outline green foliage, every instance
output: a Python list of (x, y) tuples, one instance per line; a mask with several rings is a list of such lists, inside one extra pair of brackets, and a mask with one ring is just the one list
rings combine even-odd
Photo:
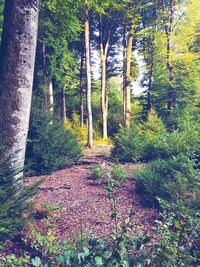
[(186, 208), (174, 205), (161, 201), (161, 204), (164, 211), (163, 211), (161, 219), (157, 222), (157, 226), (156, 230), (160, 237), (160, 242), (154, 246), (152, 253), (155, 255), (153, 260), (156, 266), (173, 266), (171, 267), (180, 266), (187, 267), (198, 266), (200, 263), (199, 261), (200, 257), (200, 247), (199, 243), (200, 233), (200, 218), (198, 212), (192, 212)]
[(72, 131), (75, 135), (77, 139), (77, 141), (82, 143), (83, 142), (87, 142), (87, 138), (88, 134), (87, 129), (87, 125), (80, 126), (80, 120), (79, 115), (74, 112), (72, 114), (72, 118), (71, 120), (67, 119), (67, 121), (65, 123), (65, 127), (68, 129), (72, 130)]
[(15, 162), (12, 155), (12, 157), (8, 155), (8, 151), (5, 152), (5, 150), (1, 144), (0, 146), (0, 243), (4, 241), (4, 239), (18, 235), (20, 231), (24, 225), (26, 221), (28, 216), (28, 212), (30, 205), (30, 201), (28, 201), (33, 195), (36, 191), (38, 184), (24, 187), (22, 180), (22, 173), (21, 169), (14, 171), (13, 169)]
[(78, 144), (74, 135), (70, 130), (65, 128), (61, 123), (54, 121), (50, 118), (46, 109), (42, 106), (35, 106), (32, 111), (31, 124), (31, 129), (29, 132), (29, 136), (27, 146), (26, 160), (26, 164), (27, 172), (31, 173), (40, 174), (46, 174), (58, 169), (68, 166), (74, 162), (78, 161), (81, 156), (81, 146)]
[(193, 121), (189, 115), (185, 115), (181, 116), (176, 119), (177, 128), (172, 132), (167, 131), (161, 119), (159, 118), (154, 110), (151, 110), (148, 117), (147, 122), (138, 126), (135, 126), (129, 130), (125, 129), (121, 129), (115, 137), (114, 142), (114, 147), (112, 151), (112, 155), (117, 161), (126, 162), (135, 162), (139, 161), (148, 162), (157, 159), (168, 159), (173, 156), (177, 156), (178, 154), (182, 153), (190, 157), (194, 157), (198, 158), (200, 144), (199, 141), (199, 128), (198, 124)]
[(95, 181), (96, 180), (97, 180), (101, 179), (104, 175), (103, 169), (99, 166), (95, 166), (91, 168), (92, 172), (91, 177), (91, 179)]
[(0, 0), (0, 39), (1, 37), (2, 31), (3, 21), (4, 15), (3, 17), (4, 4), (4, 0)]
[(30, 262), (30, 256), (23, 255), (22, 257), (18, 257), (14, 254), (12, 254), (8, 255), (8, 256), (4, 258), (0, 258), (0, 266), (5, 266), (20, 267), (18, 266), (23, 267), (27, 267)]
[(154, 206), (158, 204), (157, 199), (158, 197), (171, 202), (176, 203), (181, 203), (189, 204), (189, 200), (187, 203), (187, 194), (192, 191), (194, 195), (199, 191), (199, 179), (198, 172), (194, 168), (194, 162), (187, 157), (183, 154), (179, 154), (178, 156), (174, 156), (167, 160), (156, 160), (151, 162), (148, 166), (136, 171), (137, 182), (138, 186), (138, 193), (142, 194), (143, 198), (149, 205)]
[(125, 170), (116, 165), (112, 167), (111, 173), (111, 177), (115, 180), (120, 180), (118, 181), (125, 179), (129, 178), (128, 177), (127, 174)]
[(112, 151), (112, 155), (116, 161), (125, 162), (135, 162), (139, 161), (143, 152), (143, 145), (145, 142), (145, 136), (143, 135), (142, 134), (138, 128), (134, 127), (134, 129), (127, 129), (121, 128), (119, 132), (115, 137), (113, 141), (114, 145)]

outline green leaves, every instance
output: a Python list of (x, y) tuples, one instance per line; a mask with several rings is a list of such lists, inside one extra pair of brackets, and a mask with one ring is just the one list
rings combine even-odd
[(31, 261), (34, 267), (42, 267), (43, 266), (41, 261), (39, 257), (37, 257), (31, 260)]

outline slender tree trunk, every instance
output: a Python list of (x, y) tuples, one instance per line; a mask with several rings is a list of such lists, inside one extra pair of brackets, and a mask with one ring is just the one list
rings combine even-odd
[(150, 109), (151, 111), (152, 105), (152, 88), (153, 78), (154, 62), (154, 51), (155, 53), (154, 41), (155, 39), (153, 35), (152, 43), (151, 46), (152, 44), (151, 55), (151, 59), (149, 69), (149, 80), (148, 84), (147, 99), (147, 112), (149, 113)]
[(53, 88), (53, 84), (51, 79), (49, 82), (48, 80), (48, 95), (49, 109), (51, 115), (53, 116), (54, 108), (54, 101)]
[(89, 148), (92, 148), (93, 142), (93, 125), (92, 116), (91, 97), (91, 74), (90, 55), (90, 43), (89, 32), (90, 34), (89, 25), (89, 13), (87, 9), (86, 8), (85, 15), (86, 15), (85, 19), (85, 46), (86, 64), (86, 68), (87, 86), (87, 109), (88, 127), (88, 142), (87, 144)]
[(125, 126), (125, 109), (126, 111), (125, 104), (125, 93), (126, 77), (126, 27), (124, 24), (123, 31), (123, 121)]
[(65, 93), (65, 89), (66, 88), (62, 87), (61, 93), (62, 99), (61, 97), (62, 102), (61, 107), (61, 118), (63, 125), (66, 121), (66, 104)]
[(167, 94), (167, 106), (169, 114), (171, 115), (173, 109), (174, 101), (174, 71), (172, 63), (172, 54), (171, 56), (172, 50), (172, 45), (171, 47), (172, 39), (172, 29), (174, 18), (174, 10), (175, 2), (174, 0), (170, 0), (169, 5), (169, 15), (167, 15), (168, 10), (167, 12), (165, 1), (163, 0), (162, 1), (163, 20), (166, 38), (166, 63), (168, 71), (169, 77), (169, 82)]
[(44, 44), (42, 44), (42, 65), (43, 69), (44, 81), (45, 87), (47, 84), (47, 76), (46, 61), (46, 48)]
[(108, 33), (107, 37), (105, 41), (103, 39), (103, 28), (102, 17), (103, 16), (99, 15), (99, 45), (100, 49), (101, 67), (101, 101), (102, 121), (102, 136), (104, 140), (107, 140), (108, 138), (107, 127), (108, 107), (108, 94), (106, 84), (106, 63), (108, 54), (108, 50), (110, 39), (111, 27), (109, 27)]
[(173, 109), (173, 104), (174, 88), (174, 79), (173, 66), (171, 60), (171, 35), (168, 39), (167, 37), (167, 67), (169, 75), (169, 83), (167, 97), (168, 95), (168, 111), (170, 115)]
[(101, 76), (101, 101), (102, 119), (102, 128), (103, 136), (102, 136), (104, 140), (107, 140), (108, 136), (107, 131), (107, 121), (108, 97), (106, 87), (106, 63), (104, 55), (103, 57), (102, 55), (101, 60), (102, 73)]
[(23, 168), (24, 164), (25, 152), (28, 129), (31, 104), (33, 77), (37, 37), (39, 4), (38, 0), (20, 1), (22, 0), (5, 0), (4, 21), (1, 46), (0, 51), (0, 131), (4, 136), (4, 141), (9, 153), (13, 153), (16, 168)]
[(134, 18), (132, 18), (131, 24), (129, 30), (127, 42), (126, 59), (126, 75), (124, 95), (125, 97), (125, 127), (128, 128), (130, 127), (130, 122), (131, 104), (131, 69), (132, 51), (132, 46), (134, 34)]
[(80, 126), (83, 126), (84, 124), (84, 113), (83, 98), (83, 71), (84, 55), (84, 51), (82, 48), (81, 54), (81, 58), (80, 73), (80, 108), (79, 106), (80, 112)]

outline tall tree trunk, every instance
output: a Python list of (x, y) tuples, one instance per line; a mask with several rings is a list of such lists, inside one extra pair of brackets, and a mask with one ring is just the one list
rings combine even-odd
[(54, 108), (54, 101), (53, 88), (53, 84), (51, 79), (49, 82), (48, 80), (48, 101), (50, 114), (53, 116)]
[(128, 34), (127, 44), (126, 57), (126, 67), (125, 86), (124, 94), (125, 100), (125, 127), (128, 128), (130, 127), (130, 122), (131, 104), (131, 68), (132, 52), (132, 48), (134, 33), (134, 17), (133, 17), (131, 22)]
[(83, 126), (84, 124), (84, 113), (83, 98), (83, 73), (84, 57), (84, 50), (82, 49), (81, 53), (81, 57), (80, 72), (80, 108), (79, 106), (80, 112), (80, 126)]
[(42, 64), (44, 79), (44, 83), (46, 87), (47, 84), (47, 76), (46, 61), (46, 48), (44, 44), (42, 44)]
[(22, 169), (24, 165), (25, 152), (28, 129), (31, 104), (33, 77), (37, 37), (39, 4), (38, 0), (20, 1), (22, 0), (5, 0), (4, 21), (1, 46), (0, 51), (0, 131), (4, 136), (5, 144), (9, 152), (11, 152), (15, 161), (15, 166)]
[(108, 94), (106, 84), (106, 63), (108, 54), (108, 50), (110, 39), (111, 27), (109, 27), (107, 37), (105, 41), (103, 39), (103, 28), (102, 17), (100, 13), (99, 18), (99, 45), (100, 49), (101, 67), (101, 101), (102, 121), (102, 136), (104, 140), (107, 140), (108, 138), (107, 130), (107, 126), (108, 106)]
[(65, 123), (67, 118), (66, 117), (66, 104), (65, 93), (65, 89), (63, 85), (61, 92), (61, 97), (62, 95), (61, 100), (62, 100), (61, 107), (61, 119), (63, 124)]
[(106, 84), (106, 63), (104, 55), (103, 57), (102, 55), (101, 60), (102, 73), (101, 76), (101, 101), (102, 119), (102, 130), (103, 136), (102, 136), (104, 140), (107, 140), (108, 136), (107, 131), (107, 118), (108, 102), (108, 98)]
[(85, 15), (85, 46), (86, 64), (86, 68), (87, 86), (87, 100), (86, 98), (87, 104), (87, 110), (88, 128), (88, 142), (87, 144), (89, 148), (92, 148), (93, 142), (93, 125), (92, 116), (91, 97), (91, 74), (90, 55), (90, 39), (89, 34), (90, 36), (89, 23), (89, 13), (87, 9), (86, 8)]
[(164, 25), (165, 32), (166, 38), (166, 62), (169, 78), (169, 82), (167, 94), (167, 106), (169, 114), (171, 115), (173, 108), (174, 102), (173, 104), (174, 98), (174, 71), (172, 63), (172, 29), (174, 18), (174, 10), (175, 2), (174, 0), (170, 0), (169, 5), (169, 13), (167, 16), (167, 12), (168, 12), (166, 7), (165, 0), (162, 0), (163, 21)]
[(151, 45), (152, 47), (151, 52), (151, 56), (149, 70), (149, 80), (148, 84), (147, 99), (147, 112), (149, 113), (150, 109), (151, 111), (152, 105), (152, 88), (153, 78), (154, 62), (155, 45), (154, 44), (155, 36), (153, 36)]
[(125, 126), (125, 109), (126, 111), (125, 104), (125, 93), (126, 77), (126, 27), (124, 24), (123, 31), (123, 39), (122, 43), (123, 47), (123, 120)]

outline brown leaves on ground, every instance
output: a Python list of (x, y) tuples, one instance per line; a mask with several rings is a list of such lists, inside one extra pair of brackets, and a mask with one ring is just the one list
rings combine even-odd
[[(108, 192), (105, 188), (103, 180), (95, 182), (90, 179), (92, 171), (90, 167), (100, 165), (109, 169), (109, 156), (110, 146), (95, 146), (92, 150), (86, 149), (85, 154), (80, 163), (69, 168), (58, 171), (48, 176), (40, 187), (39, 192), (35, 198), (35, 206), (41, 210), (44, 205), (55, 207), (61, 207), (59, 212), (54, 213), (52, 221), (56, 225), (55, 230), (55, 235), (58, 241), (69, 239), (73, 239), (78, 236), (83, 232), (105, 238), (109, 237), (117, 221), (123, 223), (131, 213), (131, 223), (134, 225), (139, 225), (142, 230), (147, 234), (154, 235), (152, 228), (157, 215), (155, 210), (142, 207), (140, 203), (139, 198), (135, 191), (135, 182), (132, 180), (127, 180), (121, 183), (115, 192), (117, 209), (118, 213), (117, 219), (113, 218), (113, 207), (112, 202), (108, 196)], [(37, 228), (44, 232), (46, 229), (43, 217), (37, 219)], [(125, 166), (129, 173), (135, 168), (134, 164)], [(35, 178), (28, 178), (25, 180), (30, 181)]]

